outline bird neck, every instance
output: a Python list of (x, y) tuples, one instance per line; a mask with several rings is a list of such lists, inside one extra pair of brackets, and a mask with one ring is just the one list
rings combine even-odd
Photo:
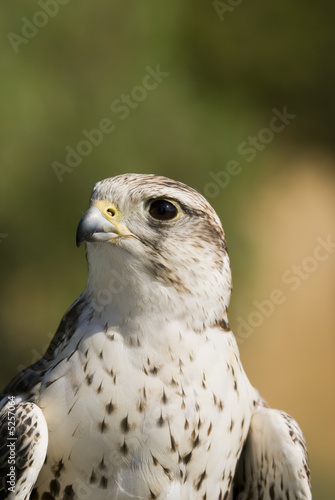
[(126, 330), (136, 328), (154, 331), (166, 324), (177, 324), (184, 328), (200, 332), (207, 328), (219, 323), (224, 317), (227, 321), (227, 311), (230, 295), (230, 270), (228, 262), (227, 277), (201, 275), (200, 271), (196, 281), (190, 289), (182, 288), (172, 284), (168, 285), (160, 281), (146, 269), (131, 255), (124, 259), (124, 253), (120, 259), (117, 250), (113, 252), (105, 252), (105, 245), (94, 245), (95, 248), (89, 250), (96, 255), (88, 255), (89, 268), (87, 285), (85, 293), (88, 297), (97, 315), (108, 324)]

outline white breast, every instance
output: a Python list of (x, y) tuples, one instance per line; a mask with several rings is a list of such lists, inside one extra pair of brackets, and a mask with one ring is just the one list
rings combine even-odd
[[(219, 498), (220, 487), (225, 492), (249, 426), (253, 392), (240, 364), (236, 345), (231, 334), (215, 329), (209, 331), (206, 336), (190, 332), (181, 332), (176, 325), (171, 325), (163, 340), (162, 331), (154, 337), (146, 332), (130, 339), (110, 328), (106, 330), (95, 318), (95, 324), (90, 324), (89, 329), (95, 331), (94, 336), (83, 337), (69, 363), (66, 358), (67, 352), (63, 353), (64, 358), (52, 375), (54, 382), (42, 391), (40, 403), (48, 423), (49, 437), (48, 460), (40, 475), (38, 486), (43, 491), (43, 486), (49, 482), (60, 459), (65, 464), (59, 478), (63, 487), (76, 481), (78, 489), (93, 491), (95, 499), (106, 498), (106, 491), (112, 499), (150, 498), (151, 491), (155, 498), (184, 499), (198, 498), (204, 487), (213, 493), (213, 498)], [(75, 333), (67, 350), (70, 354), (79, 342)]]

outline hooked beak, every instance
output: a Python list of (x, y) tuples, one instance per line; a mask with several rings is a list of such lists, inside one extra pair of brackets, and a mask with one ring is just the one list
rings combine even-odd
[(114, 238), (122, 235), (117, 226), (111, 222), (102, 214), (100, 209), (96, 206), (92, 206), (84, 213), (78, 225), (76, 236), (76, 244), (78, 248), (84, 241), (89, 242), (107, 242)]

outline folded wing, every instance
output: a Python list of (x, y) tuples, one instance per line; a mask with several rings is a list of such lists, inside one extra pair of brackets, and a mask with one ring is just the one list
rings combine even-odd
[[(30, 402), (19, 402), (17, 397), (14, 412), (11, 403), (4, 398), (1, 402), (5, 403), (0, 412), (0, 498), (11, 500), (15, 498), (17, 500), (24, 500), (29, 498), (45, 459), (48, 442), (48, 433), (46, 421), (41, 409), (35, 404)], [(13, 435), (12, 426), (7, 424), (12, 421), (13, 412), (15, 415), (15, 437)]]
[(249, 433), (240, 458), (235, 478), (233, 500), (311, 500), (310, 477), (307, 450), (302, 432), (295, 420), (286, 413), (259, 405), (252, 418)]

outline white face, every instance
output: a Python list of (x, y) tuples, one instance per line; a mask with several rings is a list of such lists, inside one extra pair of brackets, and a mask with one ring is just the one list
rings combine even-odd
[[(149, 175), (127, 174), (100, 181), (94, 188), (91, 199), (91, 207), (84, 215), (78, 227), (78, 242), (87, 241), (87, 254), (90, 274), (95, 276), (93, 287), (98, 288), (113, 269), (117, 268), (119, 273), (126, 272), (127, 278), (132, 285), (127, 293), (143, 293), (141, 286), (146, 283), (163, 294), (165, 289), (171, 299), (206, 304), (207, 309), (225, 310), (228, 305), (231, 286), (229, 263), (223, 229), (215, 211), (201, 195), (184, 184), (162, 177)], [(137, 302), (141, 301), (138, 295)]]

